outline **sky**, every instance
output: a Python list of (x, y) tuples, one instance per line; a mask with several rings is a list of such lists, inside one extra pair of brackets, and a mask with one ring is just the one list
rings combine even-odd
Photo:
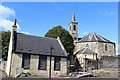
[(72, 16), (72, 12), (73, 8), (75, 12), (75, 16), (77, 23), (78, 21), (78, 33), (79, 37), (82, 37), (89, 33), (94, 32), (116, 43), (117, 46), (118, 44), (118, 3), (116, 2), (2, 2), (2, 4), (0, 6), (0, 15), (1, 19), (0, 20), (0, 28), (2, 28), (2, 30), (10, 30), (13, 23), (14, 19), (17, 19), (18, 32), (39, 36), (44, 36), (50, 28), (51, 29), (58, 25), (60, 25), (67, 30), (69, 30), (69, 24), (71, 21)]

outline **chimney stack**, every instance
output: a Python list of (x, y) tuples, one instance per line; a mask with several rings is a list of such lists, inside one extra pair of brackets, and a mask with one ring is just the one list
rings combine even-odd
[(12, 26), (12, 34), (11, 32), (12, 38), (12, 50), (14, 51), (16, 49), (16, 45), (17, 33), (17, 24), (16, 26), (17, 20), (15, 18), (14, 23)]
[(16, 25), (17, 20), (15, 18), (14, 23), (15, 27)]
[(14, 21), (14, 24), (12, 25), (13, 31), (16, 31), (17, 29), (17, 24), (16, 26), (17, 20), (16, 18)]
[(14, 50), (15, 52), (16, 46), (16, 41), (17, 35), (16, 37), (17, 33), (17, 28), (16, 24), (17, 20), (15, 18), (14, 23), (12, 26), (11, 34), (9, 46), (8, 53), (7, 61), (6, 70), (7, 75), (10, 76), (11, 71), (10, 73), (11, 69), (11, 65), (12, 61), (11, 62), (12, 58), (12, 54)]

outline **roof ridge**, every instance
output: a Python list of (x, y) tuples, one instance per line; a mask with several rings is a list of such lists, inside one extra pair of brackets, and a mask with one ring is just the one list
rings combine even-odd
[(80, 41), (89, 35), (89, 34), (86, 35), (81, 38), (82, 39), (78, 41)]
[(16, 32), (19, 34), (22, 34), (23, 35), (36, 37), (40, 38), (44, 38), (53, 39), (58, 40), (55, 38), (46, 37), (33, 35), (21, 33)]
[(57, 40), (57, 38), (53, 38), (47, 37), (42, 37), (45, 38), (53, 39)]
[(95, 32), (93, 36), (95, 37), (96, 41), (98, 41), (97, 36), (96, 38), (96, 34)]
[[(106, 41), (113, 42), (109, 40), (101, 36), (102, 38), (108, 40)], [(99, 34), (99, 36), (100, 36), (100, 35)]]
[(102, 39), (102, 40), (106, 42), (105, 38), (99, 35), (97, 36)]

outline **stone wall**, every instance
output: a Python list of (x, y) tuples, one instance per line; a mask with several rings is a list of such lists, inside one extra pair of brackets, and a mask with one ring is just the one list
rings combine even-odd
[[(49, 77), (49, 70), (50, 60), (49, 62), (50, 58), (48, 56), (47, 59), (47, 70), (38, 70), (39, 56), (37, 55), (31, 55), (30, 64), (30, 70), (24, 70), (20, 67), (22, 67), (22, 54), (13, 53), (12, 57), (11, 72), (10, 76), (14, 77), (15, 76), (20, 73), (22, 72), (20, 71), (24, 72), (28, 72), (37, 76), (40, 77), (44, 78)], [(61, 65), (60, 69), (61, 67), (60, 71), (54, 71), (54, 57), (52, 57), (51, 64), (51, 76), (58, 76), (67, 75), (67, 62), (66, 58), (61, 58)]]
[(118, 69), (110, 68), (108, 68), (104, 69), (106, 68), (98, 70), (93, 70), (92, 72), (94, 76), (98, 77), (107, 78), (116, 78), (120, 77), (120, 71)]
[[(94, 51), (94, 52), (98, 54), (98, 58), (102, 58), (100, 57), (104, 55), (111, 56), (115, 56), (115, 45), (111, 43), (97, 42), (85, 42), (81, 43), (77, 43), (76, 48), (75, 46), (76, 50), (75, 52), (82, 49), (86, 47), (86, 44), (90, 45), (88, 46), (89, 48), (90, 49)], [(107, 43), (107, 51), (105, 51), (105, 46)]]
[(120, 66), (119, 61), (120, 58), (112, 56), (103, 56), (101, 59), (101, 68), (118, 68)]
[(93, 74), (98, 77), (107, 77), (111, 78), (116, 77), (120, 77), (120, 60), (119, 62), (120, 58), (120, 57), (116, 56), (117, 57), (113, 56), (104, 56), (100, 58), (102, 59), (98, 60), (101, 62), (100, 66), (101, 64), (101, 69), (97, 70), (93, 70)]
[(0, 70), (1, 70), (5, 71), (7, 62), (2, 60), (0, 62)]
[(84, 61), (86, 64), (85, 63), (87, 71), (89, 68), (98, 69), (96, 68), (100, 69), (104, 69), (109, 71), (111, 69), (116, 69), (116, 71), (119, 67), (120, 69), (120, 61), (119, 63), (120, 58), (113, 56), (102, 56), (100, 60), (97, 61), (92, 59), (85, 59), (85, 61)]
[(84, 71), (84, 67), (87, 72), (91, 72), (92, 70), (96, 70), (101, 69), (101, 61), (99, 60), (90, 59), (86, 58), (87, 59), (83, 59), (85, 60), (82, 68), (83, 68)]
[(86, 59), (85, 60), (85, 65), (86, 71), (91, 72), (91, 71), (96, 69), (96, 63), (97, 65), (96, 60)]
[[(101, 56), (115, 56), (115, 45), (111, 43), (105, 43), (99, 42), (98, 45), (98, 53), (97, 51), (98, 55), (99, 59)], [(107, 45), (107, 51), (105, 51), (105, 45)]]
[(21, 73), (22, 68), (21, 70), (22, 64), (22, 54), (17, 54), (13, 53), (12, 56), (11, 68), (9, 69), (11, 69), (10, 72), (10, 76), (14, 77), (15, 76), (19, 74), (20, 73)]

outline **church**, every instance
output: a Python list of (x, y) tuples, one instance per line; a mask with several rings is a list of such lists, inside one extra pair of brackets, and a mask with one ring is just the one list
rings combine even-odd
[(69, 27), (69, 32), (73, 38), (75, 47), (73, 55), (74, 55), (79, 62), (79, 63), (83, 69), (85, 66), (85, 64), (88, 64), (86, 63), (85, 62), (86, 58), (88, 63), (88, 60), (89, 61), (93, 61), (90, 63), (94, 64), (92, 63), (95, 62), (95, 65), (91, 68), (94, 68), (95, 69), (100, 67), (97, 61), (101, 59), (102, 56), (115, 56), (116, 51), (116, 47), (115, 43), (107, 39), (96, 33), (90, 33), (81, 38), (78, 37), (78, 23), (75, 19), (75, 14), (73, 10), (72, 15), (72, 20), (69, 25), (70, 29)]

